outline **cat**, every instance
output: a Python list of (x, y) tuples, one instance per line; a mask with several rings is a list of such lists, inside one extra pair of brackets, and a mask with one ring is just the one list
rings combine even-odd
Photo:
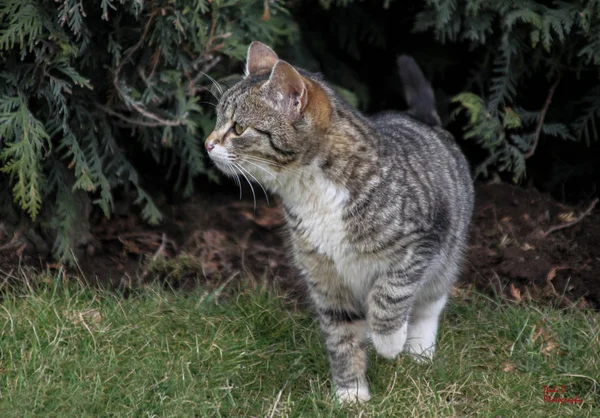
[(404, 91), (404, 95), (408, 108), (407, 113), (413, 116), (420, 121), (433, 126), (441, 125), (441, 121), (439, 116), (435, 107), (435, 97), (432, 88), (424, 76), (415, 60), (409, 56), (403, 55), (397, 58), (398, 69)]
[(433, 357), (439, 316), (446, 303), (449, 291), (460, 270), (473, 206), (473, 188), (468, 163), (451, 135), (440, 127), (431, 88), (414, 62), (401, 59), (401, 78), (410, 84), (405, 93), (409, 109), (404, 112), (386, 112), (369, 119), (340, 99), (320, 76), (296, 68), (281, 59), (265, 44), (254, 42), (249, 46), (244, 78), (224, 92), (218, 103), (216, 127), (204, 143), (210, 158), (221, 171), (230, 176), (243, 176), (262, 185), (281, 197), (293, 260), (305, 278), (324, 337), (335, 393), (341, 402), (368, 401), (370, 396), (367, 380), (367, 336), (379, 355), (393, 360), (402, 350), (423, 361)]

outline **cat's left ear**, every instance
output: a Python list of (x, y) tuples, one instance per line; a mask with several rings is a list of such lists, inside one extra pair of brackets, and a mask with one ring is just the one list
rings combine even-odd
[(271, 92), (283, 111), (291, 116), (299, 116), (304, 110), (308, 102), (308, 89), (302, 77), (296, 69), (291, 65), (283, 60), (278, 60), (274, 67), (269, 80), (263, 87)]
[(247, 53), (247, 58), (245, 72), (246, 77), (263, 71), (271, 71), (278, 60), (279, 59), (276, 53), (268, 46), (258, 41), (253, 41), (250, 46)]

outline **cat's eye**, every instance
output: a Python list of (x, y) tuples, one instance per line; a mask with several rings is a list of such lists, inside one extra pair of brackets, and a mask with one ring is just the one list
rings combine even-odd
[(241, 125), (240, 123), (236, 122), (234, 122), (233, 128), (235, 133), (239, 136), (240, 135), (244, 132), (246, 128)]

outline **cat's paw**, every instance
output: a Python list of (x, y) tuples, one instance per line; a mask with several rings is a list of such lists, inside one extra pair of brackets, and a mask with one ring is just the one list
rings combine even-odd
[(378, 354), (388, 359), (394, 359), (403, 349), (405, 345), (407, 337), (407, 329), (408, 323), (406, 322), (399, 329), (388, 335), (382, 335), (372, 331), (371, 334), (371, 339)]
[(368, 387), (365, 385), (359, 385), (358, 387), (348, 388), (336, 388), (335, 393), (341, 404), (360, 403), (369, 401), (371, 397), (369, 391)]

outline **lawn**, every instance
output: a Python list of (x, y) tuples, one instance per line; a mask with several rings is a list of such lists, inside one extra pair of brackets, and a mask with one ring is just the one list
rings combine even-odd
[[(600, 317), (598, 313), (519, 304), (489, 298), (471, 291), (458, 291), (443, 317), (437, 354), (432, 364), (421, 365), (402, 355), (394, 362), (385, 361), (370, 350), (370, 376), (373, 399), (367, 404), (341, 408), (330, 396), (328, 364), (316, 322), (309, 313), (298, 311), (266, 289), (243, 288), (232, 297), (220, 297), (216, 292), (179, 292), (150, 285), (127, 295), (85, 287), (61, 277), (40, 276), (29, 281), (41, 284), (35, 289), (5, 291), (0, 308), (0, 417), (54, 416), (59, 417), (107, 416), (164, 417), (317, 417), (371, 416), (392, 417), (415, 416), (500, 416), (505, 417), (600, 416)], [(575, 399), (577, 403), (548, 402), (547, 398)], [(560, 393), (544, 395), (544, 386), (557, 387)]]

